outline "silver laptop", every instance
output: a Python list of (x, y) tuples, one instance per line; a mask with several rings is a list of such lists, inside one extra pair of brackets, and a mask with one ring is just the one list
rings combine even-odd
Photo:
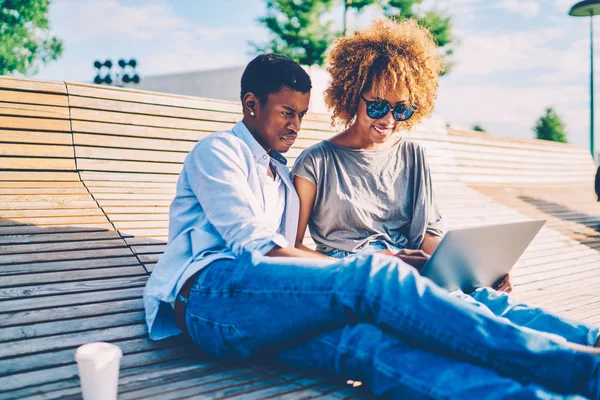
[(479, 287), (491, 287), (508, 273), (546, 222), (544, 219), (523, 222), (476, 227), (448, 231), (430, 259), (420, 273), (429, 278), (439, 285), (451, 291), (459, 289), (468, 294)]

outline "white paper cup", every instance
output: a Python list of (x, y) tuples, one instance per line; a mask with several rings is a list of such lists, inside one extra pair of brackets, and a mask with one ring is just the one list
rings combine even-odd
[(75, 357), (78, 367), (83, 398), (85, 400), (116, 400), (117, 398), (120, 361), (122, 354), (121, 349), (116, 345), (104, 342), (92, 342), (81, 346), (76, 350)]

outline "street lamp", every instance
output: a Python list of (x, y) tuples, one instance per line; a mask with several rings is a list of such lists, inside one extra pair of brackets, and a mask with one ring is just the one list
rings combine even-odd
[(590, 103), (590, 149), (593, 159), (596, 160), (596, 156), (594, 150), (594, 56), (593, 33), (593, 16), (600, 14), (600, 0), (583, 0), (574, 5), (569, 12), (569, 16), (582, 17), (589, 17), (590, 23)]

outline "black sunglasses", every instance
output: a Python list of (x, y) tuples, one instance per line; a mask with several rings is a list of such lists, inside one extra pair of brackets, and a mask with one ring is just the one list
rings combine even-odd
[(393, 107), (385, 100), (378, 100), (370, 101), (364, 98), (361, 92), (360, 96), (366, 105), (366, 112), (368, 117), (374, 119), (380, 119), (384, 117), (392, 110), (392, 116), (397, 121), (405, 121), (412, 117), (415, 111), (415, 108), (404, 103), (399, 103)]

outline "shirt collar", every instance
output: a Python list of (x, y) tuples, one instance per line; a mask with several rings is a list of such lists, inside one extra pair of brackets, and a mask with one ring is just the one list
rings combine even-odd
[(268, 153), (265, 150), (258, 142), (247, 128), (244, 123), (240, 121), (232, 128), (232, 132), (246, 143), (250, 149), (255, 161), (261, 160), (265, 156), (269, 156), (273, 159), (287, 166), (287, 160), (282, 154), (278, 152), (273, 150)]

